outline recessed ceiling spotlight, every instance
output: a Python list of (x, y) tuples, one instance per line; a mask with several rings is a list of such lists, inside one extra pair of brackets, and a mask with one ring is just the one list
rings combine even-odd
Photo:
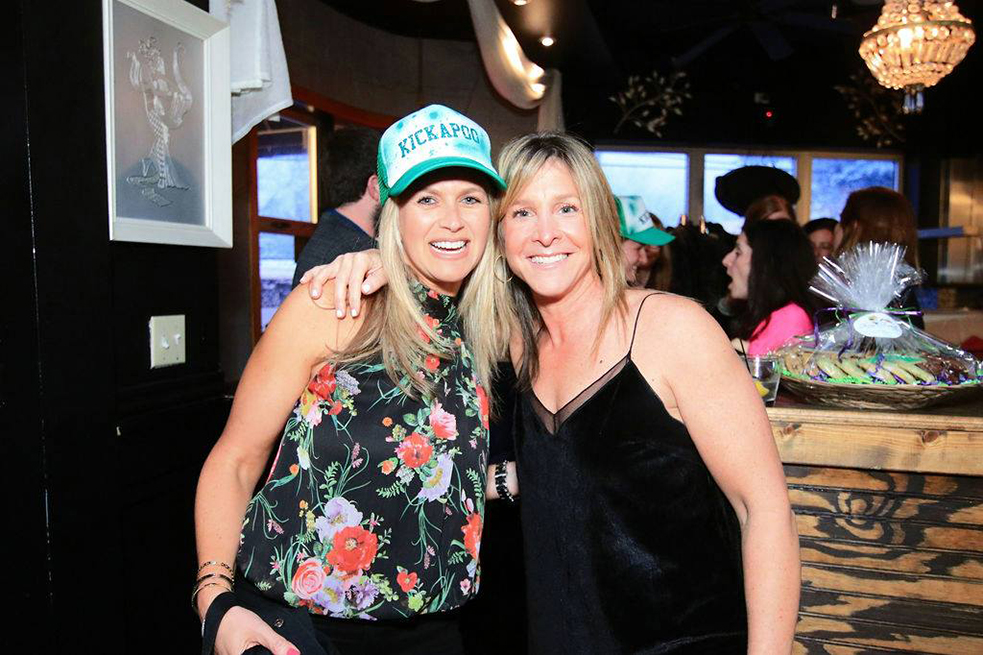
[(554, 38), (550, 36), (544, 36), (540, 39), (540, 43), (545, 47), (551, 47), (555, 42)]
[(513, 4), (517, 6), (524, 6), (527, 4), (528, 0), (512, 0)]

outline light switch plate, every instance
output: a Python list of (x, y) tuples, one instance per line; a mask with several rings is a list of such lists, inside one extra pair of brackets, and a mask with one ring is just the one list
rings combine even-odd
[(186, 359), (185, 315), (180, 315), (152, 316), (149, 323), (150, 342), (151, 368), (158, 368), (185, 363)]

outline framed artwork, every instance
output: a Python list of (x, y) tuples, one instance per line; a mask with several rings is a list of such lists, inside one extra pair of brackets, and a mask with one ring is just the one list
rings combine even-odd
[(186, 245), (232, 247), (231, 156), (231, 102), (228, 25), (182, 0), (103, 0), (103, 24), (110, 238), (114, 240)]

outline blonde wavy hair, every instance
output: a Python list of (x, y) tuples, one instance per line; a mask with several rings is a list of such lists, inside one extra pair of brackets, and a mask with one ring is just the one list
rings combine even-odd
[[(358, 332), (349, 344), (330, 358), (335, 363), (363, 362), (380, 358), (390, 379), (413, 398), (432, 395), (434, 384), (413, 373), (422, 369), (425, 358), (430, 355), (443, 359), (452, 359), (454, 344), (438, 334), (425, 321), (419, 302), (413, 294), (412, 285), (416, 279), (406, 260), (399, 223), (399, 203), (390, 197), (381, 208), (378, 229), (378, 243), (381, 262), (389, 283), (367, 301), (365, 318)], [(504, 291), (494, 276), (495, 250), (494, 240), (490, 235), (476, 267), (464, 281), (458, 295), (458, 311), (477, 377), (491, 400), (491, 383), (495, 364), (505, 353), (507, 323), (500, 316), (500, 299), (504, 299)], [(489, 185), (484, 185), (488, 194), (490, 220), (496, 213), (495, 193)], [(430, 344), (420, 337), (421, 331), (430, 338)]]
[[(627, 284), (616, 203), (606, 179), (589, 146), (582, 140), (569, 134), (554, 132), (540, 132), (519, 137), (506, 144), (499, 157), (498, 170), (508, 185), (505, 194), (498, 204), (496, 239), (500, 251), (504, 252), (504, 219), (508, 209), (520, 193), (548, 162), (555, 161), (564, 164), (571, 173), (582, 204), (581, 211), (586, 221), (591, 237), (594, 268), (602, 282), (601, 321), (595, 348), (599, 342), (601, 333), (613, 317), (624, 321), (627, 309), (625, 294)], [(543, 324), (529, 287), (516, 277), (507, 284), (507, 303), (502, 307), (511, 327), (521, 339), (521, 352), (517, 374), (519, 385), (529, 389), (538, 373), (538, 340)]]

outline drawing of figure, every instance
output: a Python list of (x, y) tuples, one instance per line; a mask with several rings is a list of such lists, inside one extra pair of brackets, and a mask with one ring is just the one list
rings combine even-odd
[(170, 133), (181, 126), (185, 115), (193, 104), (192, 94), (182, 78), (179, 59), (184, 55), (184, 46), (180, 43), (175, 47), (172, 60), (173, 80), (168, 79), (165, 62), (154, 37), (141, 41), (137, 53), (126, 52), (130, 63), (129, 77), (131, 85), (142, 93), (147, 120), (153, 132), (154, 139), (148, 155), (141, 159), (142, 175), (129, 175), (126, 179), (129, 184), (141, 188), (141, 194), (157, 206), (166, 206), (173, 202), (157, 191), (168, 188), (187, 190), (188, 186), (179, 179), (174, 162), (170, 159)]

